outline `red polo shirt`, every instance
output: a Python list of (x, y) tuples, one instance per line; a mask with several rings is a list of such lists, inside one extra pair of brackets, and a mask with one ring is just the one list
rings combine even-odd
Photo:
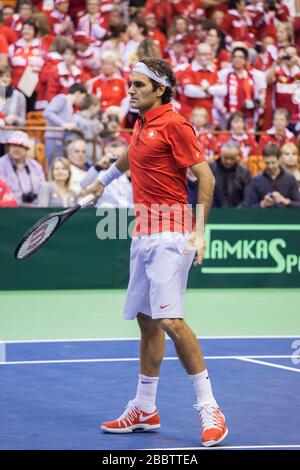
[[(186, 120), (173, 109), (171, 104), (165, 104), (148, 111), (143, 117), (139, 116), (135, 124), (128, 153), (131, 175), (134, 201), (137, 219), (136, 221), (135, 234), (154, 233), (166, 231), (186, 232), (190, 228), (191, 218), (182, 216), (188, 202), (187, 179), (186, 174), (187, 168), (205, 160), (201, 147), (192, 127)], [(149, 217), (147, 228), (144, 224), (145, 217)], [(158, 205), (164, 205), (164, 211), (158, 210)], [(138, 223), (143, 219), (143, 227)]]

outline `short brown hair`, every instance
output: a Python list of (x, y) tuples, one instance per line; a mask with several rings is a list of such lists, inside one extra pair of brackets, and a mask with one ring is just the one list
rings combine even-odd
[[(142, 61), (147, 67), (159, 76), (166, 76), (171, 85), (171, 86), (166, 87), (165, 91), (161, 98), (162, 98), (162, 104), (166, 104), (170, 102), (175, 93), (174, 94), (174, 89), (176, 85), (176, 79), (174, 74), (170, 66), (169, 62), (161, 59), (155, 58), (145, 57), (140, 60)], [(150, 79), (153, 87), (153, 91), (157, 90), (160, 84), (154, 80)]]
[(11, 75), (12, 77), (12, 69), (8, 66), (4, 66), (0, 67), (0, 77), (1, 77), (5, 74), (7, 73)]
[(99, 99), (96, 95), (92, 94), (86, 94), (84, 98), (83, 99), (81, 106), (81, 110), (85, 110), (89, 108), (90, 106), (95, 105), (93, 106), (99, 105)]
[(263, 151), (262, 153), (264, 158), (267, 157), (275, 156), (278, 160), (280, 158), (281, 154), (281, 150), (279, 146), (273, 143), (268, 143), (263, 147)]

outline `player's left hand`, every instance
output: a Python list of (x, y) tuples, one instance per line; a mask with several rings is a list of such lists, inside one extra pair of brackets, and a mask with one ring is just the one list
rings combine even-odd
[(185, 248), (185, 253), (191, 250), (196, 249), (196, 255), (193, 264), (196, 266), (202, 264), (205, 252), (206, 246), (205, 241), (202, 235), (194, 231), (193, 231), (190, 236), (187, 244)]

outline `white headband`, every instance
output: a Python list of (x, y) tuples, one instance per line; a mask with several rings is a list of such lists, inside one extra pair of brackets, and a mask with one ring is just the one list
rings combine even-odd
[(132, 72), (137, 72), (145, 75), (157, 82), (167, 87), (171, 87), (171, 84), (167, 76), (160, 76), (153, 72), (145, 63), (141, 62), (136, 62), (134, 66), (133, 67)]

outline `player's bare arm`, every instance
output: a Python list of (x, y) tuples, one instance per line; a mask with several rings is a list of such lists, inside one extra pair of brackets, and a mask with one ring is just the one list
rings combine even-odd
[[(208, 165), (205, 161), (189, 167), (198, 181), (198, 188), (197, 201), (198, 209), (196, 215), (196, 230), (191, 235), (188, 245), (188, 247), (195, 247), (198, 252), (194, 261), (194, 265), (198, 265), (202, 263), (205, 251), (204, 229), (208, 219), (212, 203), (214, 189), (215, 183), (215, 179)], [(201, 206), (202, 210), (198, 210)]]

